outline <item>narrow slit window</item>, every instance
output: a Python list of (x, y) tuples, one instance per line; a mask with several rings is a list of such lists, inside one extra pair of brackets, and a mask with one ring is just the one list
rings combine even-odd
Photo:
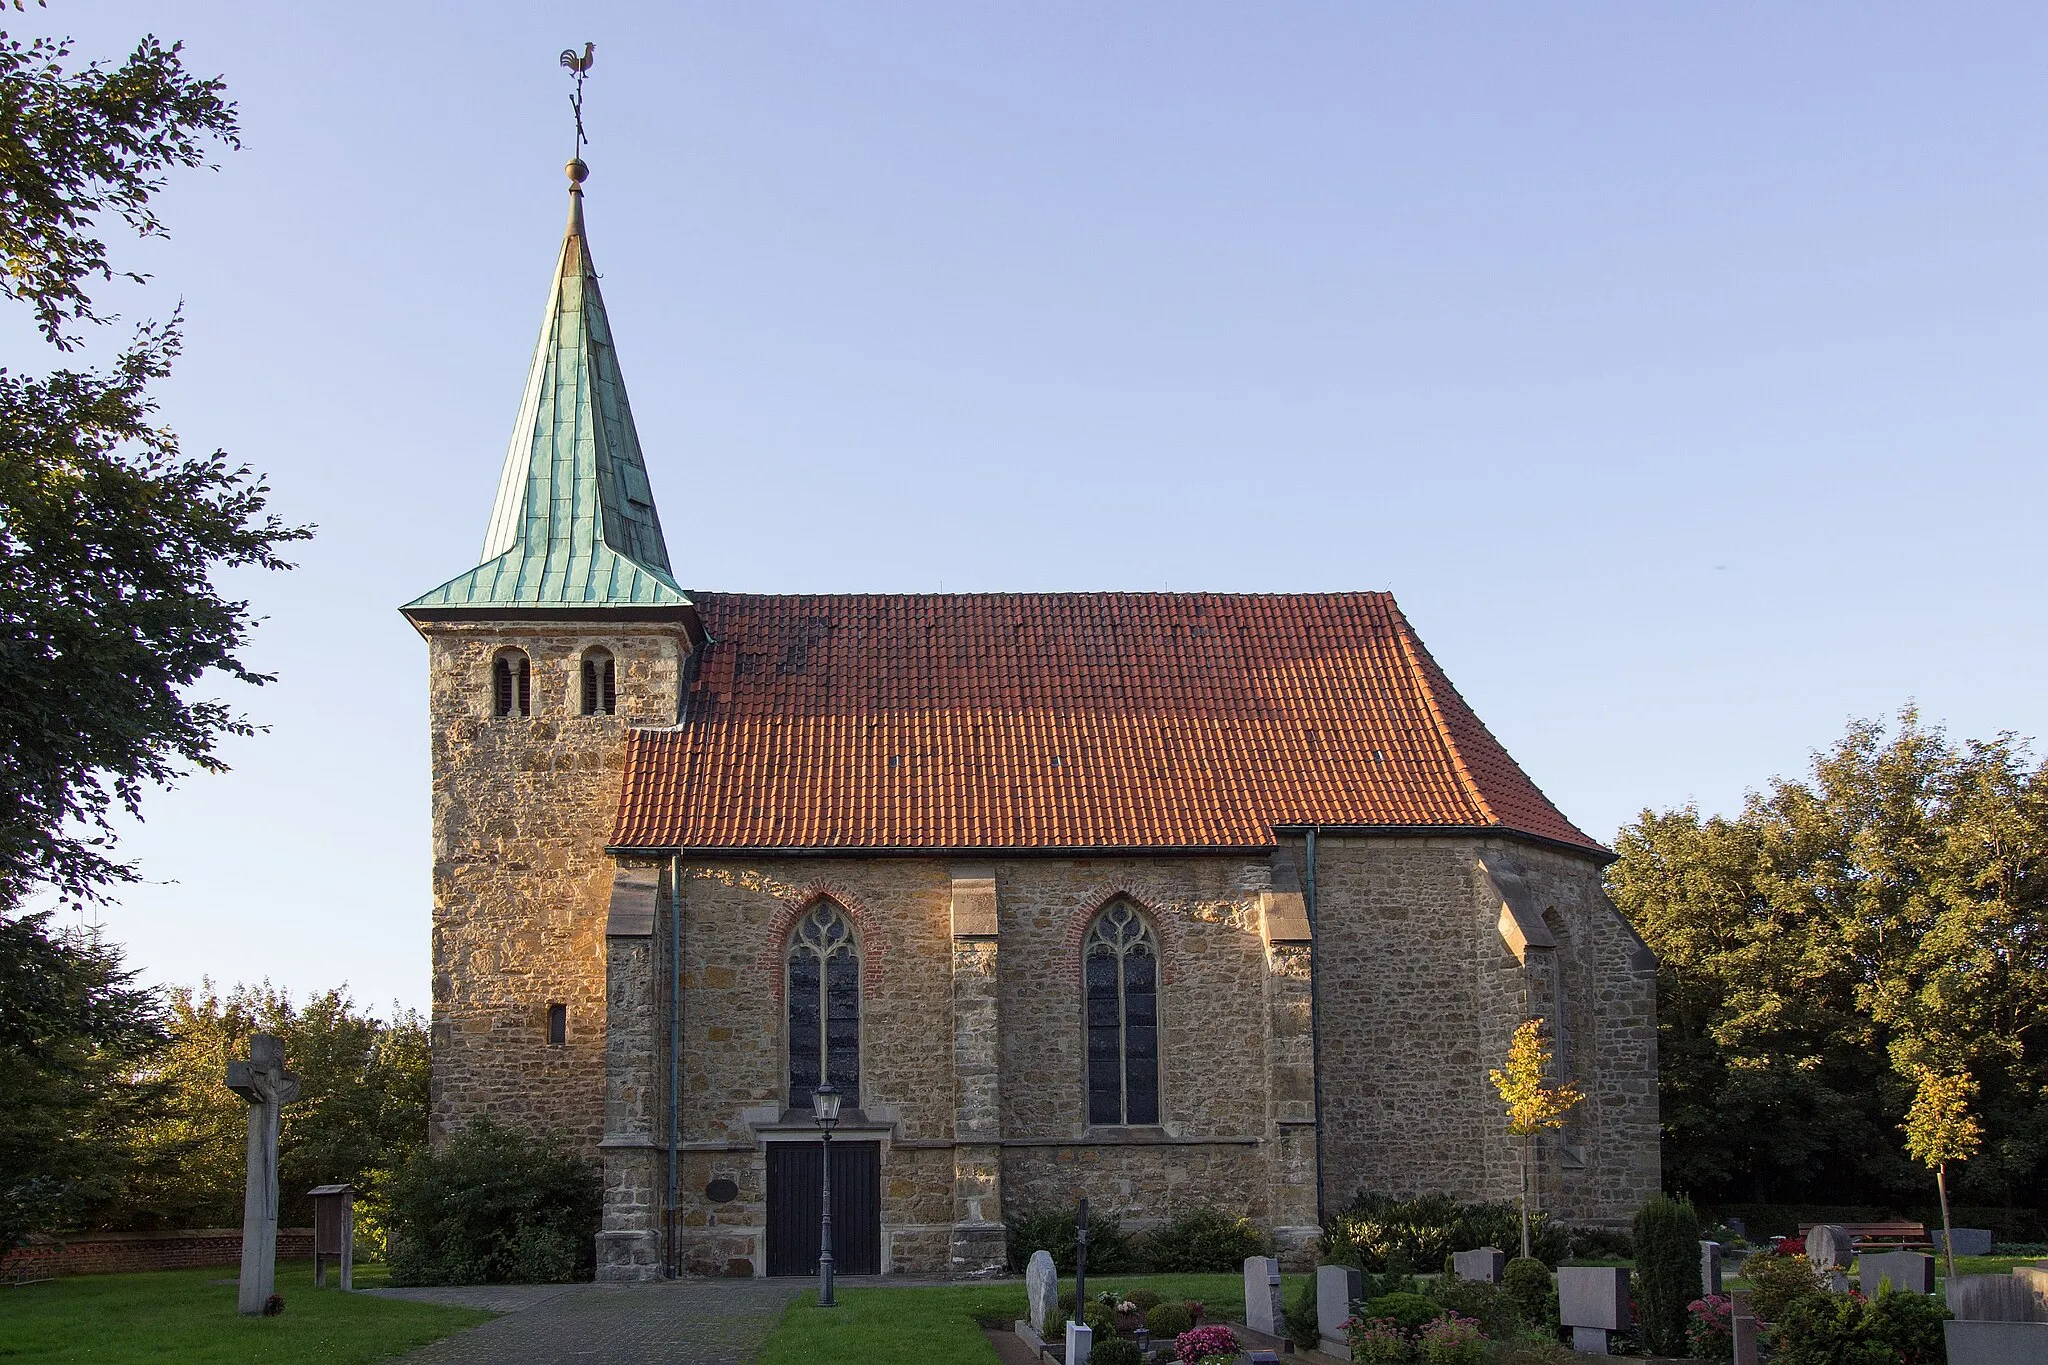
[(561, 1047), (566, 1045), (566, 1003), (553, 1003), (548, 1006), (547, 1019), (547, 1044), (552, 1047)]
[(531, 716), (531, 668), (529, 659), (519, 651), (509, 651), (498, 656), (493, 666), (493, 711), (498, 717)]
[(614, 658), (607, 650), (595, 649), (586, 654), (581, 665), (581, 710), (583, 715), (612, 715), (616, 713), (616, 667)]
[(1118, 901), (1105, 909), (1090, 928), (1084, 946), (1084, 967), (1088, 1122), (1092, 1125), (1143, 1126), (1159, 1124), (1158, 987), (1158, 952), (1150, 929), (1132, 906)]

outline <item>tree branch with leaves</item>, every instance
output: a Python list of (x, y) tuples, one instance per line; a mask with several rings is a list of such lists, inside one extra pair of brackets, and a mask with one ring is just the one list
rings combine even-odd
[(1949, 1161), (1966, 1161), (1979, 1150), (1982, 1132), (1969, 1104), (1979, 1089), (1967, 1072), (1944, 1074), (1926, 1066), (1916, 1068), (1916, 1093), (1903, 1127), (1909, 1154), (1936, 1172), (1944, 1231), (1944, 1249), (1949, 1282), (1953, 1283), (1956, 1273), (1946, 1175)]
[(1543, 1083), (1553, 1061), (1553, 1052), (1544, 1037), (1542, 1020), (1532, 1018), (1519, 1025), (1510, 1039), (1505, 1068), (1491, 1070), (1488, 1074), (1506, 1109), (1508, 1132), (1523, 1138), (1523, 1187), (1521, 1203), (1521, 1256), (1530, 1256), (1530, 1205), (1533, 1189), (1535, 1138), (1545, 1129), (1562, 1129), (1569, 1111), (1584, 1100), (1584, 1095), (1572, 1081), (1553, 1086)]

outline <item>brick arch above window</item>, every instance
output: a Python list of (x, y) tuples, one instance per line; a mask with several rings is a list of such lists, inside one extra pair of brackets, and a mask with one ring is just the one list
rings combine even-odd
[(1127, 884), (1115, 883), (1096, 891), (1070, 916), (1063, 935), (1061, 959), (1063, 976), (1077, 984), (1082, 978), (1083, 945), (1088, 931), (1098, 916), (1114, 902), (1122, 901), (1131, 905), (1151, 931), (1158, 946), (1161, 986), (1173, 984), (1180, 955), (1182, 926), (1179, 918), (1161, 909), (1157, 898), (1149, 899)]
[(863, 965), (863, 990), (877, 986), (885, 979), (889, 948), (875, 916), (859, 899), (837, 885), (827, 882), (814, 882), (782, 897), (784, 904), (769, 923), (766, 940), (756, 958), (756, 967), (770, 978), (776, 1003), (782, 1004), (785, 988), (784, 962), (790, 948), (790, 936), (797, 923), (820, 901), (829, 900), (843, 911), (854, 926)]

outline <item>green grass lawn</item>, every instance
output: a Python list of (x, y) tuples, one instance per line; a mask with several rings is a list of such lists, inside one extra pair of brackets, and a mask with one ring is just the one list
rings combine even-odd
[[(1005, 1328), (1026, 1315), (1026, 1296), (1021, 1282), (917, 1288), (840, 1288), (838, 1307), (821, 1310), (810, 1292), (791, 1303), (755, 1365), (957, 1365), (993, 1365), (997, 1358), (981, 1334), (981, 1323)], [(1090, 1298), (1102, 1291), (1149, 1288), (1166, 1299), (1200, 1299), (1212, 1321), (1241, 1320), (1244, 1312), (1243, 1282), (1240, 1274), (1168, 1275), (1089, 1275)], [(1289, 1297), (1299, 1292), (1303, 1276), (1286, 1276), (1282, 1288)], [(1071, 1288), (1071, 1278), (1060, 1281), (1063, 1289)]]
[[(184, 1361), (349, 1365), (386, 1359), (489, 1319), (488, 1312), (382, 1299), (314, 1288), (310, 1261), (280, 1264), (277, 1290), (286, 1298), (285, 1312), (273, 1318), (244, 1318), (235, 1313), (236, 1287), (208, 1281), (234, 1278), (234, 1266), (147, 1273), (80, 1276), (0, 1290), (0, 1359), (28, 1361), (155, 1362)], [(358, 1267), (357, 1282), (381, 1282), (381, 1267)]]

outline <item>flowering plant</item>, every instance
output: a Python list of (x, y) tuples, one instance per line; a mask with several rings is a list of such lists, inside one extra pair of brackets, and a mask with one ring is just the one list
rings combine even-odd
[(1343, 1325), (1354, 1362), (1397, 1362), (1407, 1358), (1410, 1344), (1397, 1322), (1387, 1318), (1363, 1320), (1353, 1315)]
[(1190, 1299), (1184, 1301), (1184, 1305), (1190, 1316), (1197, 1323), (1201, 1322), (1205, 1316), (1205, 1306), (1201, 1301)]
[(1807, 1252), (1804, 1237), (1795, 1236), (1774, 1239), (1771, 1250), (1776, 1254), (1786, 1256), (1803, 1255)]
[(1723, 1295), (1709, 1295), (1688, 1304), (1687, 1344), (1689, 1353), (1697, 1358), (1710, 1361), (1731, 1362), (1733, 1358), (1732, 1325), (1732, 1301)]
[(1184, 1365), (1195, 1365), (1209, 1357), (1216, 1356), (1232, 1359), (1238, 1353), (1239, 1343), (1228, 1327), (1219, 1324), (1194, 1328), (1180, 1335), (1175, 1342), (1176, 1359)]
[(1419, 1346), (1421, 1358), (1432, 1365), (1484, 1365), (1489, 1353), (1489, 1342), (1476, 1320), (1462, 1316), (1453, 1311), (1427, 1324), (1420, 1333)]

